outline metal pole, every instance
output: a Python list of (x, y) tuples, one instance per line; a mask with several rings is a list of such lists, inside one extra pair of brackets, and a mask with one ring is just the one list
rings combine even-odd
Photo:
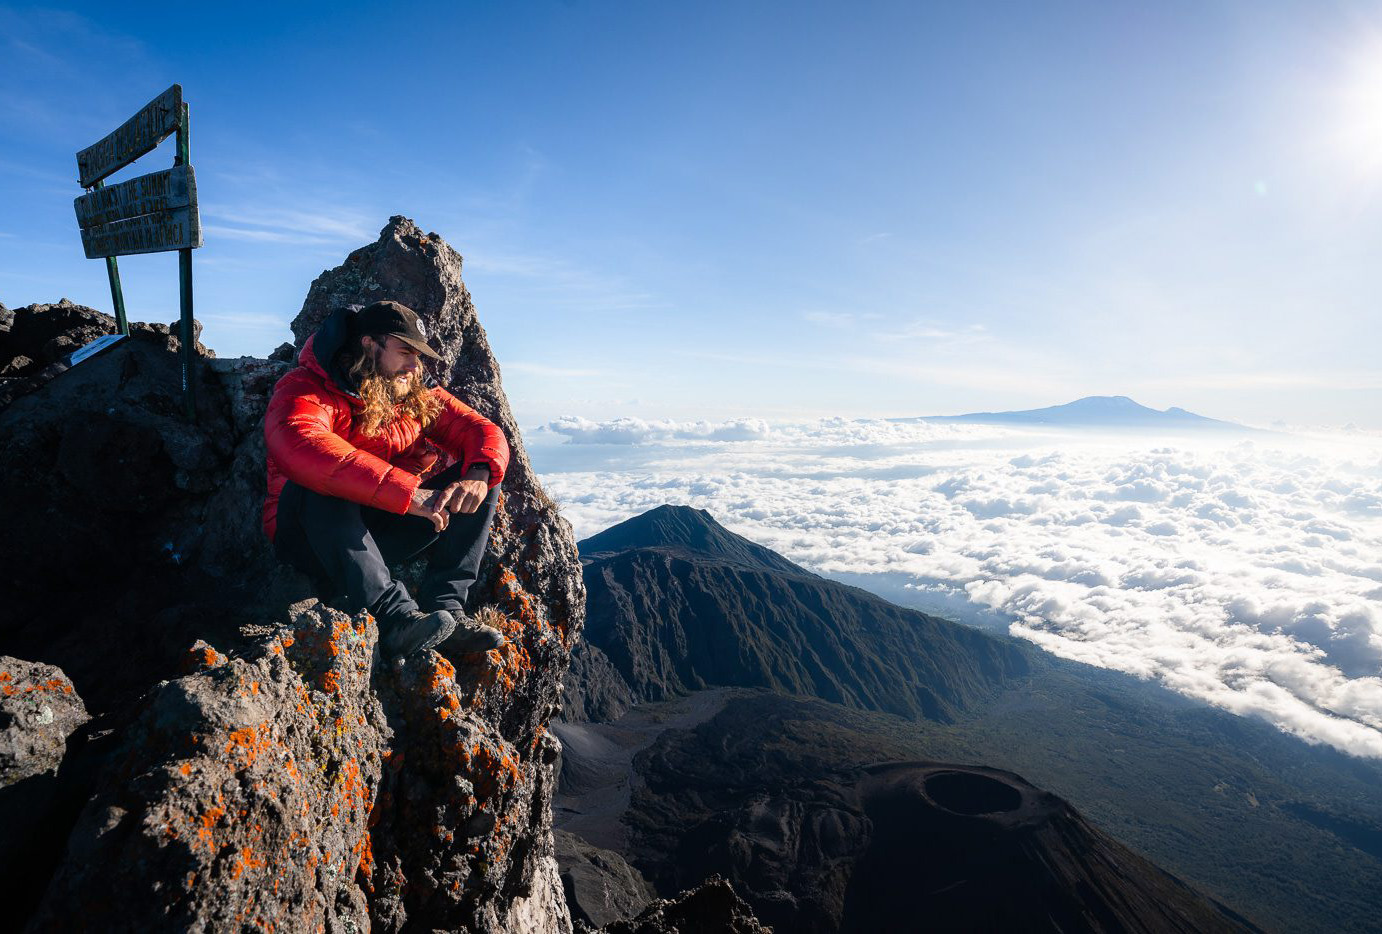
[[(196, 357), (193, 311), (192, 261), (190, 248), (179, 249), (179, 273), (181, 314), (182, 376), (184, 394), (188, 417), (191, 422), (196, 423), (195, 363)], [(177, 153), (175, 165), (190, 165), (190, 126), (188, 105), (183, 102), (177, 134)]]
[[(105, 257), (111, 291), (114, 312), (117, 322), (118, 333), (128, 336), (129, 330), (116, 258), (112, 256)], [(91, 191), (104, 187), (104, 181), (98, 181), (93, 185)]]

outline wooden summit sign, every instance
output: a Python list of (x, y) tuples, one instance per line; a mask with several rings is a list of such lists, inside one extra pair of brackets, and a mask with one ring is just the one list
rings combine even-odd
[(202, 241), (196, 198), (195, 174), (191, 166), (176, 167), (136, 178), (117, 185), (99, 188), (75, 200), (75, 207), (87, 259), (200, 247)]
[[(180, 332), (183, 389), (189, 417), (195, 421), (195, 384), (192, 375), (195, 353), (193, 318), (191, 250), (203, 245), (194, 172), (190, 162), (189, 107), (183, 99), (181, 85), (174, 85), (155, 98), (111, 134), (77, 153), (79, 183), (89, 191), (73, 200), (86, 258), (105, 258), (119, 334), (129, 334), (116, 256), (178, 250), (181, 309)], [(178, 142), (173, 167), (105, 187), (104, 179), (155, 149), (162, 141), (175, 134)]]
[(81, 187), (90, 188), (103, 179), (151, 151), (160, 143), (179, 129), (183, 102), (181, 86), (175, 84), (157, 97), (115, 131), (97, 143), (77, 153)]

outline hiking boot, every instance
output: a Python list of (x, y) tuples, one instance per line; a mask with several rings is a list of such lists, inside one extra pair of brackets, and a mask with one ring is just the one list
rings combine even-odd
[(456, 619), (447, 610), (437, 610), (428, 614), (416, 609), (384, 626), (380, 641), (382, 651), (390, 657), (400, 659), (425, 650), (435, 648), (450, 636), (457, 627)]
[(485, 652), (503, 646), (506, 641), (505, 637), (499, 630), (479, 622), (472, 617), (458, 611), (456, 614), (457, 622), (454, 633), (439, 646), (438, 651), (448, 658), (457, 655)]

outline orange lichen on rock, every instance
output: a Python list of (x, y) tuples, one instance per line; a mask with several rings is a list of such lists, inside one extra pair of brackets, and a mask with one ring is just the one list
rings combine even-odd
[(520, 770), (517, 760), (502, 751), (497, 752), (486, 743), (478, 742), (469, 749), (469, 758), (474, 766), (473, 784), (480, 799), (489, 799), (498, 792), (511, 790), (520, 780)]
[(428, 683), (429, 690), (443, 690), (449, 685), (454, 685), (455, 668), (447, 659), (433, 652), (431, 660), (431, 673)]
[(261, 869), (267, 865), (267, 859), (262, 857), (254, 857), (251, 847), (243, 847), (236, 858), (231, 870), (231, 879), (237, 879), (247, 869)]
[(370, 832), (366, 831), (357, 847), (358, 855), (357, 872), (362, 886), (366, 888), (369, 893), (373, 894), (374, 890), (373, 882), (374, 866), (374, 859), (372, 849), (372, 837)]
[(0, 672), (0, 690), (7, 696), (12, 696), (19, 693), (52, 692), (71, 694), (73, 690), (71, 683), (62, 678), (52, 678), (45, 681), (27, 685), (18, 690), (13, 686), (12, 677), (9, 672)]
[(336, 694), (340, 694), (340, 685), (338, 673), (333, 670), (324, 673), (321, 680), (322, 686), (327, 693)]
[(207, 810), (195, 821), (201, 825), (197, 830), (198, 839), (214, 852), (216, 848), (213, 835), (213, 829), (226, 812), (219, 795), (217, 805)]
[(225, 665), (228, 661), (227, 657), (202, 640), (198, 640), (187, 651), (180, 666), (183, 672), (189, 674), (213, 669)]
[(353, 810), (368, 810), (371, 796), (370, 790), (360, 771), (357, 760), (353, 758), (347, 760), (340, 774), (339, 779), (342, 786), (342, 793), (347, 802)]
[(265, 751), (273, 744), (269, 737), (270, 729), (268, 721), (262, 721), (258, 728), (248, 727), (230, 732), (224, 751), (228, 753), (235, 752), (243, 757), (242, 769), (251, 767), (259, 755)]

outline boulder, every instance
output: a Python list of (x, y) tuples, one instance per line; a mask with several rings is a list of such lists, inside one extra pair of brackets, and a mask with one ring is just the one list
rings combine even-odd
[(95, 797), (89, 802), (69, 840), (66, 858), (32, 926), (39, 930), (64, 929), (78, 916), (91, 928), (147, 931), (246, 928), (344, 931), (368, 926), (368, 906), (358, 878), (371, 869), (369, 822), (389, 752), (391, 730), (370, 685), (377, 629), (366, 613), (354, 619), (314, 603), (296, 609), (291, 625), (266, 642), (257, 656), (229, 658), (202, 641), (190, 649), (185, 663), (192, 673), (158, 686), (127, 733)]
[(0, 789), (46, 772), (56, 772), (65, 754), (68, 737), (89, 719), (85, 706), (67, 676), (57, 667), (0, 655)]

